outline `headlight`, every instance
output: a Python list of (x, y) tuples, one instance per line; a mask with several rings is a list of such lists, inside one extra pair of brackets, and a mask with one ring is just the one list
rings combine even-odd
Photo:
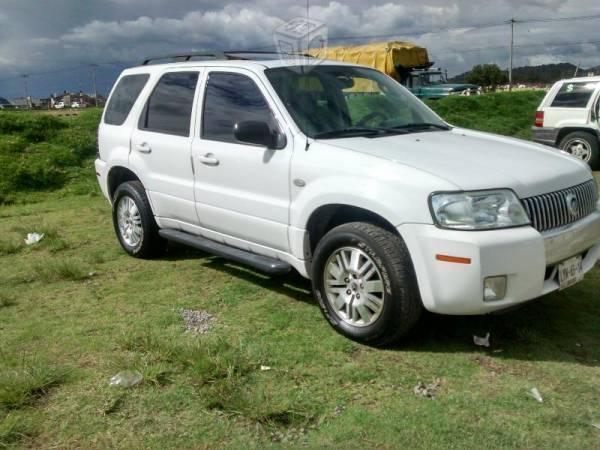
[(441, 227), (446, 228), (464, 230), (479, 230), (505, 228), (529, 224), (529, 219), (518, 198), (511, 190), (498, 190), (494, 191), (480, 191), (449, 193), (435, 193), (430, 196), (430, 205), (434, 221)]

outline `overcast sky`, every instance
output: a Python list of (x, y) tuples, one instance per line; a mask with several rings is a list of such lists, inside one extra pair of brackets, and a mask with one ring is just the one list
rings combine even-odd
[[(212, 49), (248, 49), (273, 45), (273, 30), (289, 19), (307, 14), (305, 1), (279, 0), (229, 1), (205, 0), (0, 0), (0, 97), (23, 96), (24, 84), (20, 74), (29, 73), (28, 88), (33, 95), (42, 96), (65, 89), (91, 91), (91, 69), (83, 66), (94, 63), (102, 65), (97, 69), (100, 90), (105, 93), (121, 69), (147, 56), (176, 51)], [(600, 5), (597, 0), (574, 0), (442, 1), (438, 0), (406, 1), (367, 0), (323, 1), (311, 0), (310, 17), (327, 25), (329, 45), (374, 40), (410, 40), (428, 48), (431, 59), (452, 75), (466, 71), (475, 64), (493, 62), (504, 68), (508, 65), (509, 25), (500, 25), (512, 17), (519, 19), (539, 19), (600, 14)], [(580, 63), (584, 67), (600, 65), (600, 19), (571, 21), (525, 23), (515, 25), (515, 66), (562, 62)], [(576, 45), (555, 45), (591, 41), (598, 42)], [(354, 41), (339, 37), (362, 36)]]

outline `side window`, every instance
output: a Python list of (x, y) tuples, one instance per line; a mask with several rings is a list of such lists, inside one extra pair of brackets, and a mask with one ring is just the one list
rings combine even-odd
[(596, 83), (591, 83), (580, 82), (576, 83), (563, 83), (556, 95), (551, 105), (553, 107), (576, 108), (585, 108), (596, 88)]
[(268, 104), (255, 82), (245, 75), (230, 73), (212, 72), (209, 77), (206, 88), (202, 121), (202, 138), (228, 142), (238, 142), (233, 135), (234, 125), (238, 122), (250, 120), (254, 120), (267, 122), (271, 127), (275, 128), (275, 121)]
[(191, 115), (195, 91), (198, 78), (198, 72), (171, 72), (162, 76), (150, 96), (140, 117), (139, 124), (139, 129), (182, 136), (189, 136), (190, 130)]
[(122, 125), (125, 121), (130, 111), (138, 97), (141, 91), (147, 83), (149, 76), (148, 74), (127, 75), (120, 79), (112, 94), (104, 116), (104, 123), (112, 125)]

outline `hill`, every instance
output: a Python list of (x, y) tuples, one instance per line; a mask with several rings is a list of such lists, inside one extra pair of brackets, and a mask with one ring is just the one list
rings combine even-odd
[[(550, 84), (561, 79), (573, 77), (578, 67), (570, 63), (560, 63), (558, 64), (547, 64), (536, 66), (524, 66), (513, 69), (513, 79), (515, 83), (525, 83)], [(577, 72), (577, 76), (587, 76), (588, 73), (600, 74), (600, 66), (592, 68), (586, 69), (580, 68)], [(460, 83), (465, 82), (470, 72), (471, 71), (467, 71), (452, 78), (448, 81)]]

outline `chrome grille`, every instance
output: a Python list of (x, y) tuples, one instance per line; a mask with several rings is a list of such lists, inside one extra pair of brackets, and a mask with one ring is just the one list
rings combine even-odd
[[(596, 208), (596, 204), (598, 200), (598, 188), (594, 179), (589, 181), (566, 189), (523, 199), (522, 202), (534, 228), (540, 231), (544, 231), (560, 227), (574, 222), (583, 218), (588, 215)], [(573, 208), (573, 204), (569, 205), (568, 199), (577, 203), (577, 209)]]

